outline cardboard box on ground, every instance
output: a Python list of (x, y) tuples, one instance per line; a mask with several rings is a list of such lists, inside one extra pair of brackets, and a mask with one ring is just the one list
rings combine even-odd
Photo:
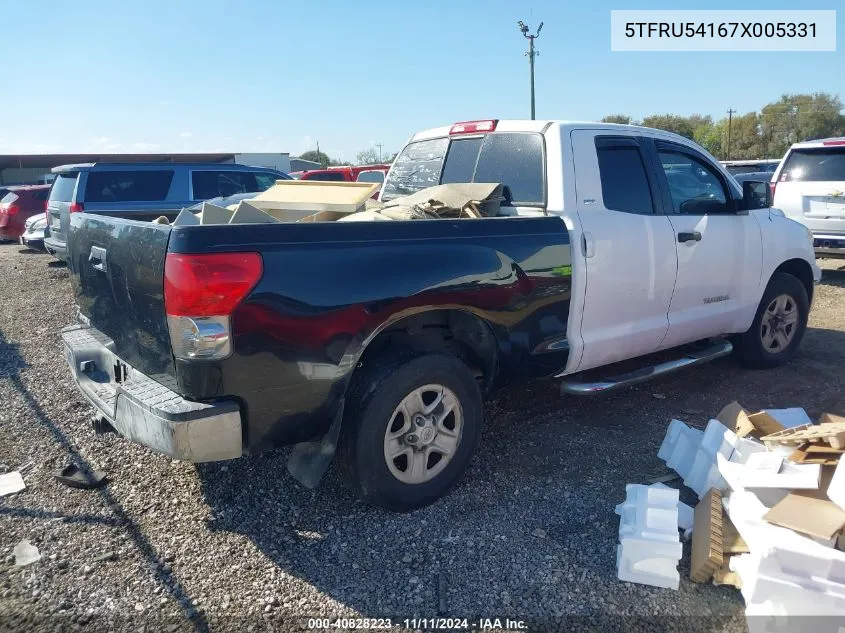
[[(695, 509), (690, 577), (693, 581), (729, 584), (742, 589), (748, 616), (817, 614), (845, 616), (845, 469), (843, 465), (845, 418), (826, 412), (814, 425), (802, 408), (772, 409), (751, 413), (735, 402), (724, 407), (703, 431), (672, 419), (658, 454), (701, 499)], [(637, 576), (620, 567), (620, 578), (666, 587), (678, 588), (672, 580), (671, 555), (655, 549), (654, 557), (664, 556), (662, 577), (653, 583), (647, 575)], [(642, 541), (637, 552), (638, 559), (649, 561), (651, 554)], [(620, 523), (620, 540), (631, 531), (623, 519)], [(617, 552), (618, 564), (625, 562)]]

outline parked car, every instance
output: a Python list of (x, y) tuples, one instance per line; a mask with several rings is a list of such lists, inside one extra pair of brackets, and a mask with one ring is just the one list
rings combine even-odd
[[(390, 166), (385, 164), (380, 164), (376, 165), (332, 167), (325, 169), (304, 171), (297, 174), (296, 178), (302, 180), (310, 180), (344, 182), (356, 182), (383, 183)], [(379, 190), (375, 191), (372, 197), (377, 198)]]
[(50, 185), (33, 185), (27, 186), (10, 187), (8, 192), (0, 201), (0, 239), (18, 241), (23, 232), (26, 220), (35, 215), (45, 216), (46, 200), (50, 189)]
[(761, 159), (759, 160), (748, 160), (722, 161), (722, 163), (732, 175), (751, 173), (767, 172), (771, 175), (777, 168), (780, 163), (780, 159)]
[(26, 220), (23, 234), (20, 237), (20, 243), (34, 250), (44, 250), (44, 240), (47, 227), (47, 220), (44, 214), (39, 214), (33, 216)]
[[(299, 480), (315, 486), (336, 446), (345, 474), (364, 501), (402, 512), (428, 504), (447, 492), (468, 466), (482, 431), (484, 397), (498, 386), (525, 379), (554, 378), (566, 394), (596, 394), (736, 352), (747, 367), (772, 368), (792, 359), (803, 337), (819, 271), (805, 229), (772, 208), (768, 182), (745, 182), (742, 189), (718, 162), (692, 141), (671, 133), (634, 126), (558, 122), (484, 120), (437, 128), (414, 135), (394, 161), (379, 198), (385, 201), (443, 183), (502, 183), (501, 218), (174, 226), (74, 213), (70, 215), (69, 266), (79, 308), (79, 323), (63, 329), (64, 355), (82, 392), (97, 408), (98, 426), (173, 457), (198, 462), (228, 459), (296, 443), (288, 468)], [(684, 175), (683, 186), (673, 187), (666, 171)], [(637, 358), (637, 371), (613, 364)]]
[(792, 144), (772, 179), (774, 206), (780, 209), (789, 217), (803, 224), (812, 232), (813, 243), (817, 257), (845, 259), (845, 137)]
[(173, 220), (181, 209), (201, 200), (243, 192), (261, 192), (273, 185), (277, 179), (290, 179), (287, 174), (271, 169), (231, 164), (89, 163), (56, 167), (52, 170), (55, 176), (48, 202), (48, 210), (50, 236), (45, 239), (46, 250), (64, 260), (66, 249), (65, 240), (70, 214), (80, 212), (144, 220), (150, 220), (163, 215)]

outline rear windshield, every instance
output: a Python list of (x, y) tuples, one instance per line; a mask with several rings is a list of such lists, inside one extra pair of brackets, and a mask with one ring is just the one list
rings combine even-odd
[(166, 200), (174, 174), (173, 170), (152, 170), (124, 171), (89, 171), (87, 180), (85, 196), (85, 202), (153, 202)]
[(76, 172), (58, 174), (54, 181), (49, 194), (49, 201), (62, 202), (72, 202), (76, 183), (79, 173)]
[(340, 172), (325, 172), (323, 173), (318, 173), (305, 175), (304, 180), (324, 181), (345, 181), (344, 173)]
[(31, 191), (32, 199), (39, 201), (44, 201), (48, 199), (49, 189), (40, 189)]
[(787, 158), (780, 176), (780, 182), (797, 181), (845, 181), (845, 146), (841, 147), (833, 147), (798, 149), (793, 150)]
[(481, 137), (432, 139), (409, 144), (397, 158), (384, 188), (383, 201), (414, 193), (424, 188), (445, 183), (470, 182), (499, 183), (504, 184), (507, 203), (514, 205), (539, 206), (545, 203), (543, 140), (541, 135), (532, 133), (495, 133)]

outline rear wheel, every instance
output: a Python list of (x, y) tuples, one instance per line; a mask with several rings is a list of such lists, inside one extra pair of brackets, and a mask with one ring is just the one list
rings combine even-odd
[(805, 332), (809, 313), (809, 302), (806, 290), (801, 282), (794, 276), (783, 273), (774, 273), (763, 295), (753, 322), (749, 330), (737, 338), (735, 345), (740, 358), (746, 366), (754, 368), (770, 368), (778, 366), (792, 359), (795, 355)]
[(409, 511), (431, 503), (448, 492), (467, 468), (478, 441), (483, 415), (483, 405), (479, 389), (469, 368), (457, 358), (446, 354), (435, 353), (416, 356), (409, 353), (374, 359), (372, 369), (363, 368), (360, 376), (355, 377), (348, 397), (340, 447), (340, 457), (351, 484), (361, 498), (369, 503), (394, 511)]

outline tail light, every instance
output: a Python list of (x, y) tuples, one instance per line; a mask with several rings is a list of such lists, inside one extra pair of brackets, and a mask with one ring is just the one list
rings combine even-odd
[(74, 202), (69, 205), (69, 212), (72, 213), (78, 212), (82, 212), (84, 211), (84, 207), (83, 203)]
[(170, 253), (166, 257), (164, 275), (164, 292), (165, 308), (174, 356), (181, 359), (223, 359), (231, 353), (231, 315), (259, 281), (263, 273), (263, 263), (260, 254), (252, 252), (243, 253), (183, 254)]
[(771, 182), (770, 183), (771, 195), (773, 200), (774, 200), (777, 184), (777, 182), (773, 181)]
[(9, 205), (3, 205), (0, 209), (2, 209), (4, 213), (10, 216), (15, 215), (20, 211), (20, 205), (11, 204)]

